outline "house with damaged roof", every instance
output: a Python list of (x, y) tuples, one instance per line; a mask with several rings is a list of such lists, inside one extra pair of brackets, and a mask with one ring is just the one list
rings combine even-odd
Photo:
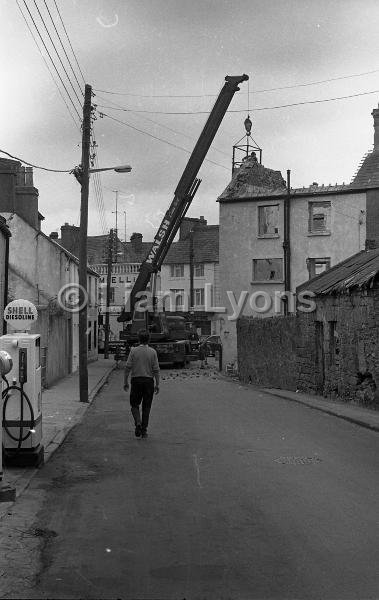
[(218, 199), (220, 207), (220, 248), (221, 304), (226, 310), (223, 334), (224, 362), (237, 364), (237, 320), (241, 315), (261, 318), (296, 313), (296, 289), (302, 284), (368, 247), (375, 247), (379, 239), (379, 108), (373, 110), (374, 130), (374, 149), (364, 157), (357, 173), (350, 184), (320, 185), (316, 183), (304, 188), (291, 188), (288, 175), (285, 181), (280, 171), (270, 169), (260, 164), (254, 154), (246, 158), (234, 172), (231, 182)]

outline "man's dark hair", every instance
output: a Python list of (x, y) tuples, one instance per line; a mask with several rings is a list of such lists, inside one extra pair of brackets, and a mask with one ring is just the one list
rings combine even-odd
[(138, 338), (140, 343), (143, 344), (148, 344), (150, 340), (150, 334), (147, 330), (143, 330), (143, 329), (138, 332)]

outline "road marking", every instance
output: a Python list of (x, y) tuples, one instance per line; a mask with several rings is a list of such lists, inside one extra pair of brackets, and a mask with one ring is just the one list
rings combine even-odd
[(197, 478), (197, 483), (200, 488), (202, 488), (201, 482), (200, 479), (200, 470), (198, 460), (198, 458), (196, 454), (193, 455), (194, 464), (196, 472)]

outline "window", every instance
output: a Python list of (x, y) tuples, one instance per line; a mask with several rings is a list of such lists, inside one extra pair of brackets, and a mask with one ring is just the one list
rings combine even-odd
[(92, 323), (90, 320), (88, 323), (88, 340), (87, 338), (88, 346), (88, 351), (90, 351), (92, 346), (90, 345), (92, 344), (91, 335), (92, 331), (91, 330)]
[(204, 288), (195, 288), (194, 291), (194, 305), (197, 306), (203, 306), (204, 304)]
[(203, 263), (199, 263), (194, 265), (194, 276), (197, 277), (204, 277), (204, 265)]
[(279, 233), (279, 205), (277, 204), (275, 205), (258, 206), (258, 235), (264, 237), (278, 237)]
[(253, 259), (253, 281), (283, 281), (283, 262), (282, 258), (268, 258), (266, 259)]
[(322, 258), (307, 258), (307, 266), (310, 280), (330, 268), (331, 261), (330, 257), (326, 257)]
[(175, 306), (175, 310), (182, 310), (184, 305), (184, 289), (172, 289), (171, 292), (173, 293), (174, 297)]
[(309, 232), (314, 234), (323, 233), (330, 233), (331, 204), (330, 200), (323, 202), (309, 202)]
[(171, 267), (171, 277), (184, 277), (184, 264), (172, 264)]
[(115, 289), (114, 287), (110, 287), (110, 301), (109, 299), (110, 304), (113, 304), (115, 300)]

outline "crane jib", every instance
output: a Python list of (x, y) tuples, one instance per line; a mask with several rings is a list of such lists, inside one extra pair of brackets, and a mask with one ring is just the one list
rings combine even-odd
[(170, 208), (167, 212), (164, 218), (156, 235), (153, 243), (145, 262), (149, 264), (152, 264), (156, 256), (158, 251), (161, 246), (167, 232), (172, 222), (172, 218), (175, 214), (175, 210), (181, 202), (181, 199), (178, 195), (174, 200)]

